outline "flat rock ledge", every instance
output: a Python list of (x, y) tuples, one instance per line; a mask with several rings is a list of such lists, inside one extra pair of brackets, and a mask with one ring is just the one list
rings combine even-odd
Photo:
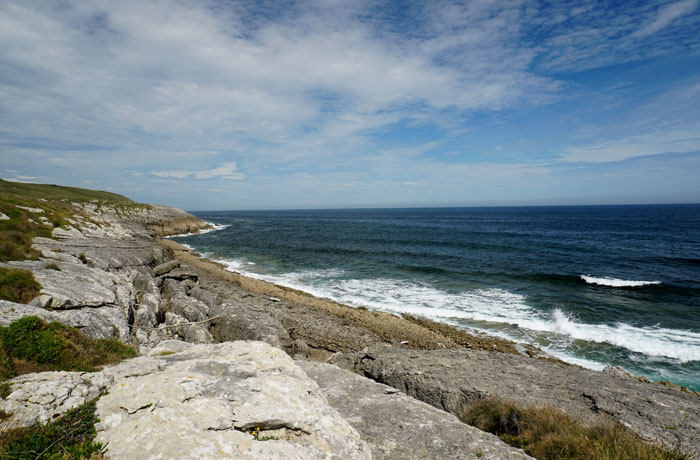
[(433, 406), (456, 415), (462, 414), (469, 405), (484, 398), (493, 397), (514, 401), (525, 406), (541, 406), (556, 407), (586, 423), (604, 417), (619, 421), (644, 440), (661, 444), (669, 448), (677, 447), (696, 458), (700, 458), (700, 397), (664, 386), (641, 382), (631, 375), (603, 373), (564, 364), (509, 354), (470, 350), (412, 350), (383, 345), (376, 345), (359, 352), (348, 354), (338, 353), (331, 358), (331, 362), (401, 391)]
[[(12, 393), (0, 403), (1, 409), (12, 414), (2, 425), (2, 429), (49, 421), (67, 410), (102, 394), (97, 403), (97, 441), (108, 445), (107, 459), (155, 459), (159, 458), (202, 459), (230, 458), (241, 459), (372, 459), (370, 449), (357, 432), (325, 399), (317, 384), (300, 369), (286, 353), (263, 342), (244, 341), (196, 345), (167, 339), (151, 351), (150, 356), (136, 358), (96, 373), (47, 372), (20, 376), (10, 381)], [(250, 433), (259, 428), (257, 437)]]
[(330, 364), (300, 360), (296, 362), (321, 388), (321, 392), (332, 406), (355, 428), (369, 445), (375, 460), (459, 460), (463, 459), (500, 460), (523, 460), (532, 458), (521, 450), (508, 446), (495, 436), (460, 422), (455, 416), (410, 397), (393, 388), (376, 382)]

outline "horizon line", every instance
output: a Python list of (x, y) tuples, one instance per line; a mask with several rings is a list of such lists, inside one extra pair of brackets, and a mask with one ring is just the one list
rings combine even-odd
[(538, 205), (435, 205), (395, 206), (389, 206), (369, 207), (361, 206), (305, 208), (268, 208), (246, 209), (208, 209), (184, 210), (187, 212), (238, 212), (250, 211), (254, 212), (263, 211), (318, 211), (363, 210), (379, 210), (420, 209), (450, 209), (473, 208), (533, 208), (576, 207), (637, 207), (660, 206), (700, 206), (700, 202), (675, 202), (671, 203), (627, 203), (605, 204), (560, 204)]

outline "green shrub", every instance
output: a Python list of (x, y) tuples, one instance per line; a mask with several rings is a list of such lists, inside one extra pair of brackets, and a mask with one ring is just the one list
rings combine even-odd
[(61, 339), (54, 331), (53, 322), (47, 326), (40, 318), (33, 316), (29, 316), (14, 322), (7, 328), (3, 328), (0, 334), (4, 349), (12, 356), (39, 364), (47, 364), (55, 362), (58, 357), (62, 347), (63, 343)]
[(31, 271), (13, 268), (0, 267), (0, 299), (7, 300), (18, 303), (27, 303), (39, 294), (41, 287), (34, 278)]
[(7, 353), (4, 347), (0, 345), (0, 382), (11, 378), (15, 376), (16, 372), (12, 364), (11, 359)]
[(93, 400), (67, 412), (59, 419), (46, 425), (35, 425), (30, 427), (7, 430), (0, 434), (0, 459), (33, 459), (40, 458), (50, 460), (100, 458), (106, 449), (102, 444), (93, 442), (96, 434), (95, 424), (98, 420), (95, 414), (96, 402)]
[(677, 451), (671, 451), (643, 442), (621, 424), (607, 420), (587, 427), (558, 409), (548, 408), (524, 408), (514, 403), (502, 401), (494, 398), (475, 403), (460, 417), (464, 422), (497, 435), (504, 441), (515, 447), (523, 448), (526, 453), (537, 459), (544, 460), (690, 460), (689, 456)]
[[(76, 329), (57, 322), (46, 323), (38, 317), (28, 316), (14, 322), (7, 327), (0, 327), (0, 371), (4, 370), (7, 379), (20, 370), (16, 365), (18, 359), (30, 364), (28, 369), (32, 369), (31, 365), (38, 366), (39, 370), (94, 371), (103, 365), (112, 364), (137, 355), (135, 350), (114, 339), (93, 339), (86, 337)], [(7, 365), (3, 368), (3, 355)]]

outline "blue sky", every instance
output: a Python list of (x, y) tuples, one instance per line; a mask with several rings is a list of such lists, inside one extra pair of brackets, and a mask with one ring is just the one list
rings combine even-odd
[(700, 7), (698, 0), (659, 2), (409, 1), (122, 1), (25, 0), (0, 2), (0, 178), (96, 188), (118, 192), (138, 201), (174, 205), (188, 210), (470, 205), (583, 204), (700, 202)]

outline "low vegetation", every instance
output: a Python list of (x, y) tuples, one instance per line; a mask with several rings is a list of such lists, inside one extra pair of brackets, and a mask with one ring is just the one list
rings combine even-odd
[[(47, 323), (34, 315), (17, 320), (6, 327), (0, 327), (0, 397), (5, 398), (12, 392), (11, 384), (7, 380), (19, 374), (49, 370), (78, 371), (96, 371), (101, 366), (115, 363), (137, 355), (134, 349), (115, 340), (93, 339), (83, 336), (77, 329), (55, 322)], [(63, 417), (48, 424), (0, 431), (0, 460), (9, 459), (102, 459), (105, 448), (101, 444), (93, 442), (95, 435), (95, 400), (67, 412)]]
[(31, 247), (31, 242), (34, 237), (51, 237), (53, 228), (66, 227), (69, 223), (68, 219), (82, 212), (71, 204), (90, 202), (98, 206), (108, 205), (117, 212), (137, 207), (149, 207), (134, 202), (123, 196), (114, 193), (53, 185), (19, 183), (0, 180), (0, 213), (7, 217), (0, 220), (0, 261), (34, 259), (40, 255)]
[(84, 336), (78, 330), (57, 322), (47, 323), (35, 316), (29, 316), (14, 322), (7, 327), (0, 327), (0, 380), (4, 380), (19, 374), (49, 370), (60, 371), (96, 371), (101, 366), (118, 362), (137, 355), (135, 350), (114, 339), (92, 339)]
[(39, 294), (41, 287), (34, 278), (31, 271), (13, 268), (0, 267), (0, 299), (11, 301), (17, 303), (27, 303)]
[(461, 418), (466, 423), (499, 436), (503, 440), (513, 446), (521, 448), (532, 457), (542, 460), (691, 460), (689, 457), (677, 451), (670, 451), (642, 441), (618, 422), (604, 421), (594, 425), (586, 426), (556, 408), (524, 408), (514, 403), (493, 399), (488, 399), (472, 405)]
[(30, 427), (11, 429), (0, 433), (0, 459), (36, 459), (40, 458), (50, 460), (101, 459), (106, 448), (100, 443), (95, 443), (95, 423), (98, 421), (95, 414), (96, 405), (94, 400), (69, 411), (57, 420), (45, 425), (35, 425)]

